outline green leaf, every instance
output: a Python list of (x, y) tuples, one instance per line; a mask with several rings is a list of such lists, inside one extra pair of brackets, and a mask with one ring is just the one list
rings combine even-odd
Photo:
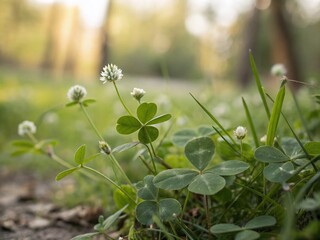
[(198, 128), (198, 132), (200, 136), (211, 136), (217, 132), (211, 127), (205, 126), (200, 127)]
[(276, 137), (276, 133), (278, 125), (279, 120), (281, 115), (281, 111), (285, 95), (285, 81), (283, 81), (281, 85), (280, 89), (277, 95), (273, 106), (271, 115), (268, 126), (267, 133), (266, 145), (271, 146), (273, 145), (274, 139)]
[(47, 140), (43, 140), (39, 142), (34, 146), (39, 149), (43, 147), (43, 146), (52, 145), (54, 146), (55, 145), (59, 142), (53, 139), (45, 139)]
[(266, 179), (272, 182), (282, 183), (287, 181), (291, 176), (293, 176), (294, 171), (294, 167), (292, 163), (291, 162), (288, 162), (284, 163), (274, 163), (270, 164), (266, 167), (265, 167), (263, 172)]
[(257, 232), (252, 230), (245, 230), (243, 231), (242, 231), (236, 234), (235, 239), (236, 240), (254, 240), (259, 238), (260, 236), (261, 235)]
[(211, 138), (207, 137), (202, 137), (189, 141), (185, 147), (185, 154), (188, 159), (195, 167), (201, 171), (207, 167), (212, 158), (214, 154), (215, 147), (213, 142)]
[(86, 150), (86, 146), (85, 144), (81, 146), (77, 149), (77, 150), (74, 157), (74, 161), (78, 164), (83, 164), (85, 157)]
[(143, 103), (141, 104), (140, 104), (137, 110), (137, 115), (139, 120), (144, 124), (151, 120), (156, 114), (157, 110), (157, 105), (153, 103)]
[(69, 107), (79, 104), (78, 103), (80, 102), (76, 101), (75, 101), (68, 103), (64, 106)]
[(150, 175), (146, 176), (145, 175), (143, 182), (139, 182), (141, 183), (137, 185), (138, 193), (137, 191), (138, 196), (144, 200), (156, 200), (158, 194), (158, 190), (155, 186), (153, 182), (154, 176)]
[(159, 134), (159, 130), (155, 127), (151, 126), (144, 126), (139, 130), (138, 137), (139, 141), (144, 144), (146, 144), (150, 143), (154, 141), (158, 138)]
[(100, 234), (99, 232), (91, 232), (93, 233), (88, 233), (76, 236), (69, 240), (90, 240), (93, 239), (91, 238)]
[(304, 210), (311, 211), (313, 211), (320, 208), (320, 202), (318, 198), (317, 200), (313, 198), (307, 198), (303, 200), (300, 204), (300, 208)]
[(82, 102), (83, 106), (87, 107), (88, 105), (96, 102), (96, 100), (92, 99), (87, 99), (83, 101)]
[(196, 138), (198, 136), (196, 132), (194, 130), (188, 129), (184, 129), (186, 130), (181, 130), (177, 132), (173, 135), (172, 140), (173, 144), (174, 144), (179, 147), (184, 147), (187, 143), (188, 142), (192, 139)]
[(156, 202), (154, 201), (144, 201), (140, 203), (139, 203), (136, 208), (136, 217), (139, 222), (144, 225), (151, 225), (153, 222), (152, 218), (155, 214), (157, 217), (158, 213), (158, 207)]
[(313, 156), (318, 155), (320, 154), (320, 142), (309, 142), (304, 145), (304, 146), (306, 150), (308, 153), (309, 154)]
[(216, 151), (218, 156), (222, 158), (224, 160), (234, 159), (239, 157), (239, 156), (237, 152), (236, 153), (237, 145), (232, 143), (229, 141), (227, 142), (220, 137), (217, 140), (216, 147)]
[(242, 228), (234, 224), (215, 224), (217, 225), (213, 225), (210, 229), (210, 231), (214, 234), (228, 233), (241, 231), (242, 229)]
[(97, 157), (101, 155), (101, 153), (97, 153), (89, 157), (84, 159), (82, 163), (83, 164), (85, 164), (93, 160)]
[(151, 125), (161, 123), (167, 121), (171, 118), (171, 115), (169, 114), (164, 114), (162, 115), (161, 115), (157, 117), (153, 118), (153, 119), (146, 123), (146, 125)]
[(226, 184), (226, 182), (224, 178), (218, 175), (209, 173), (206, 173), (199, 175), (193, 179), (188, 188), (189, 191), (195, 193), (205, 195), (212, 195), (218, 192), (223, 189)]
[(290, 160), (290, 158), (278, 149), (274, 147), (268, 146), (261, 146), (255, 150), (254, 156), (258, 161), (268, 163), (284, 162)]
[(30, 142), (32, 141), (18, 140), (20, 141), (13, 141), (12, 144), (13, 146), (21, 148), (32, 148), (34, 147), (34, 143)]
[(247, 223), (244, 228), (247, 229), (255, 229), (259, 228), (272, 226), (276, 224), (276, 220), (273, 216), (269, 216), (265, 215), (263, 216), (259, 216), (254, 218)]
[(142, 125), (141, 124), (139, 121), (139, 120), (132, 116), (123, 116), (118, 119), (116, 129), (119, 132), (117, 133), (128, 135), (126, 134), (130, 134), (140, 129)]
[(23, 150), (18, 150), (11, 153), (11, 156), (15, 157), (23, 155), (30, 152), (32, 149), (21, 149)]
[(127, 205), (125, 206), (112, 215), (110, 216), (105, 220), (104, 219), (103, 226), (104, 230), (106, 230), (110, 228), (120, 216), (124, 210), (129, 206)]
[(229, 160), (227, 161), (221, 162), (221, 163), (205, 171), (207, 173), (209, 172), (215, 174), (223, 176), (229, 176), (236, 175), (243, 172), (249, 168), (249, 164), (242, 161), (236, 160)]
[(129, 143), (128, 143), (118, 146), (113, 149), (112, 148), (112, 153), (118, 152), (122, 152), (132, 148), (139, 144), (141, 142), (131, 142)]
[(180, 214), (182, 207), (181, 209), (181, 205), (176, 199), (170, 198), (166, 198), (168, 199), (163, 199), (159, 201), (159, 215), (161, 220), (166, 222), (167, 221), (173, 220), (175, 218), (174, 215), (176, 215)]
[[(117, 189), (113, 191), (113, 198), (114, 202), (118, 208), (122, 208), (128, 205), (128, 206), (125, 210), (126, 212), (131, 213), (134, 211), (135, 207), (136, 207), (134, 203), (130, 200), (128, 196), (124, 194), (121, 190)], [(121, 185), (121, 187), (132, 199), (136, 199), (136, 193), (135, 189), (131, 186), (129, 185)]]
[(79, 167), (73, 167), (75, 168), (71, 168), (61, 172), (56, 176), (55, 180), (58, 181), (71, 174), (75, 171), (79, 169)]
[(252, 71), (255, 79), (256, 85), (258, 89), (260, 96), (260, 97), (262, 101), (267, 115), (270, 120), (270, 111), (268, 106), (267, 103), (264, 90), (261, 83), (257, 68), (253, 57), (251, 51), (249, 52), (250, 58), (250, 62)]
[(155, 186), (162, 189), (171, 190), (178, 190), (183, 188), (187, 186), (198, 174), (196, 171), (188, 169), (178, 168), (180, 169), (173, 169), (165, 170), (161, 172), (156, 176), (155, 177), (153, 181)]

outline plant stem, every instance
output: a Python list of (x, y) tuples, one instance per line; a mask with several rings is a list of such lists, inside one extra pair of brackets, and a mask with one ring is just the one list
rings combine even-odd
[(113, 154), (111, 153), (110, 152), (109, 156), (112, 161), (116, 166), (119, 170), (129, 185), (130, 184), (132, 186), (133, 186), (132, 183), (122, 168), (118, 162), (115, 158)]
[(116, 183), (111, 179), (105, 175), (94, 169), (87, 166), (84, 166), (83, 164), (82, 168), (86, 169), (96, 174), (97, 175), (98, 175), (106, 180), (118, 189), (128, 197), (131, 202), (132, 200), (132, 203), (136, 204), (135, 200), (125, 191)]
[(116, 83), (113, 81), (113, 82), (117, 95), (123, 106), (129, 115), (132, 116), (132, 114), (125, 104), (121, 96), (117, 87)]
[(94, 130), (98, 137), (103, 141), (104, 141), (104, 139), (97, 129), (91, 118), (87, 112), (85, 108), (81, 102), (79, 102), (79, 104), (85, 116)]
[(189, 190), (187, 190), (187, 194), (185, 199), (182, 211), (182, 215), (185, 213), (187, 204), (189, 200), (190, 196), (190, 194)]
[[(145, 145), (148, 151), (151, 158), (151, 160), (154, 170), (155, 174), (157, 174), (157, 169), (155, 163), (154, 157), (152, 152), (146, 143)], [(152, 146), (151, 143), (150, 145)]]
[[(109, 145), (104, 139), (100, 133), (99, 132), (95, 125), (90, 116), (87, 112), (85, 108), (81, 102), (79, 104), (85, 116), (94, 130), (98, 137), (107, 144)], [(118, 162), (115, 158), (111, 152), (109, 155), (111, 159), (114, 164), (119, 170), (127, 182), (132, 186), (132, 184), (130, 180), (126, 174), (125, 173), (121, 166), (120, 166)], [(116, 175), (116, 173), (114, 170), (114, 174)]]
[(210, 240), (212, 237), (210, 230), (211, 225), (211, 221), (209, 211), (209, 197), (208, 195), (204, 195), (204, 201), (206, 214), (207, 224), (208, 232), (209, 230), (208, 240)]

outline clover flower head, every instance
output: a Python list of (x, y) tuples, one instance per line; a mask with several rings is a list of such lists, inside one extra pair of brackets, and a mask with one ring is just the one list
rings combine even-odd
[(33, 134), (37, 133), (36, 132), (36, 127), (34, 123), (30, 121), (26, 121), (28, 120), (24, 121), (18, 125), (18, 134), (21, 136), (27, 135), (28, 133)]
[(73, 101), (78, 102), (87, 95), (87, 91), (86, 90), (83, 86), (77, 85), (73, 86), (68, 90), (67, 96), (70, 101)]
[(104, 141), (99, 141), (99, 147), (102, 153), (104, 153), (108, 155), (111, 153), (111, 149), (108, 144)]
[(142, 89), (138, 88), (133, 88), (132, 92), (131, 93), (131, 94), (136, 100), (140, 102), (140, 99), (144, 96), (146, 92)]
[(261, 137), (260, 140), (261, 143), (266, 143), (267, 136), (265, 135)]
[(112, 82), (119, 80), (121, 80), (123, 76), (122, 71), (122, 70), (115, 65), (113, 64), (109, 64), (104, 67), (103, 66), (103, 71), (101, 72), (100, 81), (103, 81), (101, 82), (106, 83), (107, 81)]
[(286, 75), (287, 71), (287, 70), (284, 64), (278, 63), (276, 64), (274, 64), (271, 69), (271, 73), (272, 75), (277, 77), (281, 77), (285, 75)]
[(242, 126), (238, 126), (234, 131), (234, 135), (237, 139), (241, 140), (244, 139), (247, 133), (247, 129), (246, 128)]

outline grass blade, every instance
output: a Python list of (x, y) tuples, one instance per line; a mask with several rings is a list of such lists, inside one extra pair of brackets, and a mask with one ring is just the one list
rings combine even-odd
[(226, 134), (233, 143), (236, 144), (235, 140), (234, 140), (228, 132), (220, 123), (204, 106), (190, 93), (190, 94), (192, 97), (205, 112), (218, 126), (222, 131), (225, 135)]
[(256, 147), (259, 147), (259, 142), (255, 128), (253, 122), (250, 112), (246, 103), (243, 97), (242, 96), (242, 101), (245, 111), (248, 122), (251, 130), (252, 134), (255, 144)]
[(271, 115), (268, 126), (267, 135), (266, 145), (272, 146), (275, 138), (279, 120), (280, 119), (281, 111), (285, 95), (285, 86), (286, 80), (284, 80), (281, 84), (280, 90), (279, 91), (277, 95), (273, 106)]
[(252, 70), (255, 80), (259, 93), (265, 109), (267, 115), (270, 120), (270, 118), (271, 114), (270, 113), (269, 107), (268, 107), (266, 99), (264, 90), (262, 86), (258, 72), (256, 66), (254, 59), (252, 55), (251, 50), (249, 51), (250, 57), (250, 62)]

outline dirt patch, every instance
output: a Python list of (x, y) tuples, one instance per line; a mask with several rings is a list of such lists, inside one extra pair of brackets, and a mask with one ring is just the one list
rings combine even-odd
[(62, 208), (52, 203), (51, 199), (54, 189), (52, 185), (49, 181), (40, 181), (36, 177), (29, 173), (18, 173), (2, 169), (0, 172), (0, 240), (31, 240), (35, 239), (48, 240), (68, 240), (77, 235), (90, 232), (92, 231), (93, 227), (102, 211), (100, 208), (94, 208), (87, 206), (78, 206), (71, 209)]

